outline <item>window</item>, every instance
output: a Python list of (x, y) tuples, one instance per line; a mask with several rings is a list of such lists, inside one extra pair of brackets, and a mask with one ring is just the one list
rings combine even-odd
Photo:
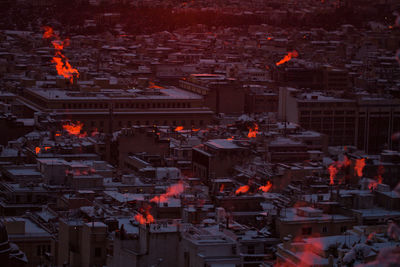
[(343, 233), (347, 231), (347, 226), (341, 226), (340, 231)]
[(100, 256), (101, 258), (102, 251), (101, 247), (96, 247), (95, 250), (95, 257), (99, 258)]
[(322, 229), (322, 233), (327, 233), (328, 231), (327, 226), (323, 226)]
[(255, 249), (254, 245), (249, 245), (248, 248), (248, 254), (254, 254), (255, 253)]
[(36, 256), (44, 256), (46, 252), (49, 252), (50, 254), (50, 245), (38, 245), (36, 249), (37, 250), (36, 252)]

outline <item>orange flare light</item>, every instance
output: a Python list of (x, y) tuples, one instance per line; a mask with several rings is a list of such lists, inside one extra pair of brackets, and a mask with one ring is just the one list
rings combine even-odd
[(334, 185), (334, 179), (341, 168), (343, 168), (347, 167), (351, 165), (351, 161), (345, 156), (343, 161), (337, 161), (331, 164), (328, 168), (328, 169), (330, 176), (330, 185)]
[(149, 84), (148, 88), (155, 89), (164, 89), (166, 88), (157, 85), (153, 82), (150, 81)]
[(185, 128), (183, 126), (179, 126), (175, 128), (174, 131), (181, 131)]
[(169, 187), (165, 193), (159, 196), (156, 196), (151, 199), (150, 202), (156, 202), (163, 203), (168, 202), (168, 200), (170, 197), (180, 195), (184, 190), (184, 186), (182, 183), (178, 183)]
[(40, 147), (35, 147), (35, 153), (38, 154), (40, 153), (41, 149)]
[(330, 175), (330, 185), (334, 185), (334, 179), (338, 171), (338, 170), (332, 163), (328, 168)]
[(153, 223), (155, 221), (153, 216), (150, 214), (148, 214), (144, 216), (142, 214), (138, 214), (134, 216), (135, 220), (139, 222), (140, 224)]
[(134, 216), (135, 220), (141, 224), (147, 224), (154, 223), (155, 221), (154, 217), (150, 214), (150, 206), (149, 206), (144, 209), (141, 209), (141, 213), (139, 213)]
[(365, 166), (365, 159), (363, 158), (361, 159), (357, 159), (356, 162), (354, 169), (354, 170), (358, 177), (362, 177), (363, 173), (363, 169)]
[(295, 50), (291, 51), (293, 52), (288, 52), (288, 54), (282, 59), (276, 63), (276, 66), (278, 66), (285, 63), (289, 61), (293, 58), (299, 57), (298, 56), (298, 52)]
[(79, 73), (77, 69), (73, 68), (69, 62), (67, 57), (62, 53), (63, 48), (69, 45), (69, 39), (67, 39), (63, 41), (61, 41), (58, 35), (54, 33), (53, 29), (48, 26), (43, 27), (45, 31), (42, 38), (47, 39), (52, 38), (56, 39), (51, 42), (55, 50), (55, 54), (51, 61), (52, 62), (56, 64), (56, 68), (58, 75), (60, 75), (64, 77), (70, 81), (72, 84), (74, 75), (76, 75), (76, 77), (79, 77)]
[(383, 166), (381, 164), (378, 168), (377, 175), (378, 184), (381, 184), (383, 181), (383, 176), (382, 176), (384, 172), (385, 171)]
[(250, 189), (249, 185), (245, 185), (240, 187), (235, 191), (236, 196), (237, 195), (241, 193), (244, 194)]
[(377, 188), (378, 186), (378, 184), (382, 184), (383, 180), (383, 178), (382, 176), (384, 172), (384, 168), (381, 164), (378, 168), (377, 172), (377, 176), (375, 178), (378, 180), (376, 181), (371, 181), (368, 186), (369, 189), (372, 190)]
[(258, 188), (264, 192), (268, 192), (272, 187), (272, 183), (269, 181), (266, 182), (268, 183), (264, 186), (261, 186)]
[(255, 138), (257, 136), (258, 130), (259, 129), (257, 124), (255, 122), (254, 127), (249, 127), (248, 138)]
[(67, 131), (69, 134), (79, 136), (83, 127), (83, 123), (82, 123), (78, 121), (76, 124), (72, 123), (63, 125), (63, 129)]
[(219, 191), (222, 192), (224, 191), (224, 184), (221, 184)]

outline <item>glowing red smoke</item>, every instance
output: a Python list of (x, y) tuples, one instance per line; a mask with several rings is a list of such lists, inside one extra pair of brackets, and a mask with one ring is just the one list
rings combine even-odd
[(63, 41), (61, 41), (58, 35), (54, 33), (53, 29), (49, 26), (45, 26), (44, 28), (45, 32), (43, 34), (43, 38), (46, 39), (52, 38), (55, 39), (51, 42), (55, 50), (55, 54), (53, 58), (52, 57), (52, 62), (56, 64), (56, 68), (58, 75), (62, 75), (72, 83), (73, 81), (74, 74), (78, 77), (79, 77), (79, 73), (77, 69), (73, 68), (69, 62), (67, 57), (62, 53), (63, 48), (69, 45), (69, 39), (67, 39)]
[(276, 66), (278, 66), (285, 63), (289, 61), (293, 58), (299, 57), (298, 56), (298, 52), (295, 50), (291, 51), (293, 52), (288, 52), (288, 54), (282, 59), (276, 63)]
[(170, 197), (180, 195), (184, 190), (184, 186), (182, 183), (178, 183), (171, 186), (167, 189), (166, 193), (162, 194), (163, 195), (153, 197), (150, 201), (151, 202), (155, 202), (162, 203), (167, 202)]

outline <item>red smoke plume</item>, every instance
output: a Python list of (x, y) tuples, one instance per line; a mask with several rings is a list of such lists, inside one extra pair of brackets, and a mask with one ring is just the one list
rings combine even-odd
[(363, 157), (362, 159), (358, 159), (357, 158), (356, 163), (354, 167), (354, 170), (358, 177), (362, 177), (363, 173), (363, 169), (365, 166), (365, 160)]
[(43, 34), (43, 38), (46, 39), (52, 38), (55, 39), (51, 42), (55, 49), (55, 54), (53, 58), (52, 57), (52, 62), (56, 64), (56, 68), (58, 75), (61, 75), (70, 80), (71, 84), (73, 82), (73, 78), (74, 74), (78, 77), (79, 77), (79, 73), (77, 69), (73, 68), (69, 62), (67, 57), (62, 53), (63, 48), (69, 45), (69, 39), (67, 39), (63, 41), (61, 41), (58, 35), (54, 33), (53, 29), (49, 26), (45, 26), (44, 28), (45, 32)]
[(180, 195), (184, 190), (184, 186), (182, 183), (178, 183), (178, 184), (173, 185), (168, 188), (166, 193), (162, 194), (163, 195), (153, 197), (150, 201), (151, 202), (157, 202), (162, 203), (167, 202), (170, 197)]
[(299, 57), (298, 56), (298, 52), (295, 50), (291, 51), (293, 52), (288, 52), (288, 54), (282, 59), (276, 63), (276, 66), (278, 66), (285, 63), (289, 61), (293, 58)]
[(245, 185), (240, 187), (235, 191), (236, 196), (237, 195), (241, 193), (244, 194), (250, 189), (249, 185)]
[(261, 186), (258, 188), (264, 192), (268, 192), (272, 187), (272, 183), (269, 181), (266, 182), (268, 183), (264, 186)]

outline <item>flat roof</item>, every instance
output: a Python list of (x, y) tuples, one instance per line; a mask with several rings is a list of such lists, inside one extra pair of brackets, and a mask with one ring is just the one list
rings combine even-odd
[(208, 141), (204, 144), (206, 145), (216, 149), (239, 149), (243, 147), (241, 147), (236, 145), (233, 141), (234, 140), (220, 139), (213, 139)]
[[(104, 89), (97, 92), (89, 92), (69, 91), (56, 88), (47, 89), (37, 88), (30, 88), (25, 90), (49, 100), (83, 100), (81, 101), (94, 100), (102, 101), (109, 100), (140, 100), (157, 99), (162, 100), (175, 99), (198, 100), (202, 99), (202, 96), (192, 92), (176, 88), (177, 87), (167, 87), (169, 88), (160, 89), (156, 91), (150, 89), (146, 90), (140, 90), (108, 89)], [(152, 92), (155, 94), (148, 94)]]

